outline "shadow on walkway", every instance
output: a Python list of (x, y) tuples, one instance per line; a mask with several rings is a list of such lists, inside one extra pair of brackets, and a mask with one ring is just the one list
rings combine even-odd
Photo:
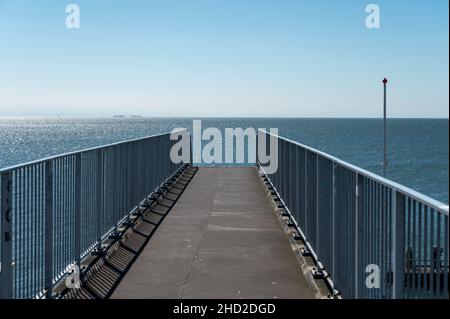
[(81, 289), (68, 289), (63, 295), (62, 299), (106, 299), (110, 297), (125, 275), (139, 256), (165, 218), (174, 206), (196, 173), (198, 168), (189, 168), (164, 194), (160, 194), (154, 204), (150, 206), (129, 230), (125, 233), (121, 239), (117, 240), (103, 257), (99, 257), (84, 276)]

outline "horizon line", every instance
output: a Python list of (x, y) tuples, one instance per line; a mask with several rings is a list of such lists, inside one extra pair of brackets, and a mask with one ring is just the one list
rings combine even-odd
[[(224, 118), (235, 119), (383, 119), (383, 117), (359, 116), (286, 116), (236, 116), (232, 115), (222, 116), (218, 115), (210, 116), (172, 116), (168, 115), (154, 116), (131, 114), (129, 115), (121, 114), (115, 114), (111, 115), (36, 115), (0, 115), (0, 119), (3, 118), (46, 118), (87, 119), (96, 119), (94, 118), (103, 119), (155, 119), (197, 119), (195, 118), (204, 119), (220, 119)], [(417, 116), (407, 117), (409, 116), (401, 117), (397, 116), (389, 117), (388, 115), (387, 119), (436, 119), (449, 120), (449, 117), (434, 117), (422, 116), (424, 117)]]

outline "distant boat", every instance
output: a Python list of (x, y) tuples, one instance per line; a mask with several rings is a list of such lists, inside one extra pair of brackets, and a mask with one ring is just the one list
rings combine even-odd
[(127, 115), (129, 116), (125, 115), (113, 115), (114, 118), (128, 118), (126, 117), (133, 118), (142, 118), (142, 116), (138, 115)]

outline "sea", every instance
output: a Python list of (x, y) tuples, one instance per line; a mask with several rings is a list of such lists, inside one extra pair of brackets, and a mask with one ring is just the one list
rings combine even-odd
[[(191, 128), (193, 118), (161, 118), (127, 117), (81, 118), (45, 117), (0, 117), (0, 169), (11, 166), (59, 154), (171, 131), (175, 128)], [(280, 135), (330, 154), (350, 163), (378, 174), (382, 174), (383, 148), (383, 119), (341, 118), (337, 119), (313, 118), (195, 118), (202, 121), (202, 129), (213, 127), (222, 131), (226, 128), (277, 128)], [(386, 177), (390, 179), (447, 204), (449, 200), (449, 119), (387, 119), (387, 137), (388, 167)]]

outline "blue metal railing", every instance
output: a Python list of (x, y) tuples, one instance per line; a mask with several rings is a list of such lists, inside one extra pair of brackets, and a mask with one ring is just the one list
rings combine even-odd
[(325, 278), (332, 291), (334, 296), (340, 295), (345, 298), (449, 298), (449, 263), (448, 206), (396, 183), (307, 146), (260, 130), (258, 134), (262, 134), (266, 141), (266, 149), (270, 150), (269, 137), (276, 139), (278, 150), (278, 170), (273, 174), (266, 175), (258, 159), (257, 162), (274, 193), (281, 201), (281, 206), (285, 210), (306, 246), (304, 253), (312, 256), (316, 263), (315, 275)]
[(0, 298), (20, 298), (51, 297), (52, 287), (75, 265), (79, 265), (82, 259), (93, 251), (102, 249), (102, 242), (118, 232), (118, 226), (145, 202), (150, 194), (183, 166), (183, 164), (174, 164), (170, 159), (170, 149), (175, 141), (170, 140), (170, 133), (118, 143), (53, 157), (13, 167), (0, 170), (0, 227), (1, 231), (0, 246)]
[[(266, 177), (307, 247), (305, 253), (311, 254), (317, 265), (316, 275), (321, 275), (326, 279), (335, 296), (340, 295), (346, 298), (448, 298), (449, 259), (448, 254), (448, 206), (400, 185), (309, 147), (259, 130), (259, 134), (276, 138), (278, 150), (278, 170)], [(28, 298), (50, 296), (52, 287), (86, 256), (101, 246), (102, 241), (118, 232), (118, 226), (156, 189), (182, 166), (171, 163), (168, 152), (175, 141), (171, 141), (168, 133), (156, 136), (75, 152), (0, 170), (0, 263), (0, 298)], [(379, 269), (380, 280), (370, 276), (373, 270)]]

